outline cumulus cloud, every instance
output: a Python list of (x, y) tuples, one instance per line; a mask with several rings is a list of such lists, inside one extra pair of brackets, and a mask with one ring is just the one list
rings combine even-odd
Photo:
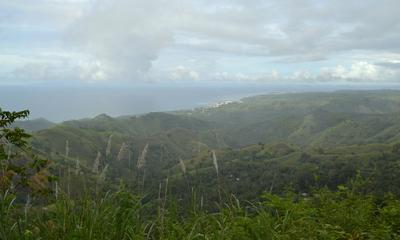
[(169, 18), (174, 14), (173, 1), (157, 0), (140, 1), (134, 0), (103, 1), (99, 0), (89, 11), (71, 26), (69, 34), (69, 43), (105, 64), (109, 66), (108, 71), (104, 73), (118, 79), (134, 79), (142, 76), (147, 73), (151, 66), (152, 61), (157, 59), (160, 51), (173, 41), (173, 24)]
[(400, 73), (400, 69), (396, 70), (379, 65), (362, 61), (353, 63), (350, 67), (345, 67), (341, 65), (334, 68), (327, 68), (322, 70), (319, 76), (320, 79), (325, 81), (340, 80), (352, 81), (363, 82), (399, 82)]
[(109, 78), (106, 74), (108, 67), (99, 61), (85, 57), (79, 54), (59, 54), (49, 53), (45, 54), (34, 54), (31, 56), (22, 56), (8, 55), (4, 57), (0, 54), (0, 62), (7, 61), (7, 59), (14, 59), (8, 68), (12, 67), (13, 63), (18, 65), (2, 77), (5, 79), (18, 83), (29, 82), (27, 83), (46, 82), (73, 81), (94, 82), (107, 80)]
[(199, 73), (193, 70), (187, 68), (183, 66), (177, 66), (169, 71), (170, 75), (170, 79), (175, 80), (198, 80), (200, 76)]
[(240, 73), (242, 72), (237, 73), (219, 72), (214, 74), (213, 78), (218, 81), (225, 81), (246, 82), (276, 82), (282, 79), (284, 77), (276, 70), (272, 70), (272, 71), (259, 74), (250, 74)]
[(244, 74), (242, 73), (230, 74), (226, 72), (218, 73), (214, 74), (214, 79), (220, 81), (252, 82), (279, 83), (291, 83), (295, 82), (299, 83), (320, 82), (350, 82), (357, 83), (355, 82), (381, 83), (400, 83), (400, 68), (385, 67), (388, 64), (377, 64), (361, 61), (359, 62), (355, 62), (348, 66), (338, 65), (334, 67), (324, 68), (316, 72), (312, 72), (308, 70), (298, 70), (289, 74), (283, 74), (275, 70), (269, 72), (258, 74)]
[(107, 73), (107, 67), (104, 67), (102, 63), (98, 61), (93, 61), (95, 62), (81, 62), (77, 67), (77, 71), (79, 75), (79, 79), (86, 80), (90, 82), (97, 81), (105, 80), (108, 78)]

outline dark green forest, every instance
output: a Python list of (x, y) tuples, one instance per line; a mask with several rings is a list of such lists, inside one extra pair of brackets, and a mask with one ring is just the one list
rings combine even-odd
[(400, 92), (389, 90), (375, 91), (344, 91), (317, 93), (274, 94), (251, 97), (218, 106), (170, 112), (157, 112), (132, 116), (112, 117), (102, 114), (92, 118), (68, 121), (56, 124), (43, 119), (25, 120), (30, 111), (12, 112), (5, 109), (0, 110), (0, 159), (2, 169), (0, 175), (0, 239), (400, 239)]

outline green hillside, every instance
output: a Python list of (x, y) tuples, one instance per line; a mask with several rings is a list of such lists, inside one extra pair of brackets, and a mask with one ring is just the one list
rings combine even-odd
[(41, 131), (39, 130), (41, 130), (50, 128), (56, 124), (43, 118), (38, 118), (36, 119), (30, 120), (26, 120), (18, 121), (13, 124), (13, 126), (22, 128), (29, 132)]
[[(94, 118), (69, 121), (46, 127), (34, 133), (27, 149), (18, 136), (28, 137), (18, 130), (12, 132), (8, 126), (0, 128), (6, 141), (15, 142), (14, 146), (0, 141), (0, 157), (3, 173), (0, 177), (0, 239), (400, 239), (400, 217), (400, 91), (345, 92), (276, 94), (246, 98), (241, 101), (213, 107), (164, 113), (153, 113), (115, 118), (102, 114)], [(7, 120), (8, 112), (3, 117)]]
[[(176, 176), (177, 186), (188, 181), (189, 176), (199, 189), (215, 188), (216, 180), (210, 155), (212, 150), (216, 150), (222, 173), (220, 181), (226, 191), (248, 198), (256, 198), (264, 191), (271, 189), (278, 192), (291, 188), (301, 191), (308, 191), (313, 187), (328, 185), (332, 188), (339, 184), (343, 184), (356, 175), (356, 169), (368, 172), (375, 171), (372, 167), (383, 152), (390, 158), (394, 158), (391, 148), (400, 141), (400, 93), (396, 91), (342, 91), (329, 93), (308, 93), (276, 94), (246, 98), (239, 102), (230, 103), (222, 106), (166, 113), (153, 113), (115, 118), (103, 114), (91, 119), (68, 121), (50, 128), (36, 132), (31, 144), (38, 153), (48, 156), (63, 169), (62, 176), (67, 176), (65, 164), (73, 168), (77, 161), (89, 176), (94, 165), (98, 164), (100, 169), (107, 167), (109, 180), (116, 183), (121, 179), (138, 187), (138, 179), (145, 173), (143, 190), (154, 196), (158, 185), (166, 176)], [(187, 164), (188, 173), (184, 180), (179, 178), (180, 159)], [(137, 169), (138, 161), (146, 145), (147, 149), (144, 169)], [(333, 154), (338, 148), (349, 154), (341, 152)], [(249, 184), (255, 189), (249, 191)], [(273, 179), (284, 179), (277, 182)]]
[[(169, 138), (174, 139), (176, 149), (182, 148), (185, 156), (189, 156), (187, 146), (190, 141), (193, 145), (206, 146), (211, 148), (228, 147), (241, 147), (252, 144), (284, 141), (303, 146), (330, 146), (352, 144), (377, 143), (388, 143), (395, 142), (400, 140), (397, 129), (400, 129), (400, 94), (396, 91), (368, 91), (364, 92), (307, 93), (291, 94), (281, 94), (258, 96), (244, 99), (240, 102), (223, 105), (217, 108), (204, 108), (191, 111), (183, 111), (167, 113), (151, 113), (139, 116), (113, 118), (103, 114), (91, 119), (87, 119), (64, 122), (51, 129), (46, 129), (35, 134), (36, 139), (33, 143), (53, 152), (63, 152), (66, 139), (71, 141), (77, 154), (84, 158), (94, 158), (93, 153), (104, 150), (108, 138), (112, 133), (118, 146), (123, 141), (138, 142), (146, 142), (156, 138), (158, 143)], [(83, 145), (88, 145), (92, 150), (78, 149)], [(85, 140), (89, 144), (80, 144)], [(74, 136), (80, 140), (74, 140)]]

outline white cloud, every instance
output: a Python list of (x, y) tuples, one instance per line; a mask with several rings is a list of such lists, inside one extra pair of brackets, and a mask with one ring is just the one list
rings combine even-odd
[[(400, 35), (397, 30), (400, 26), (400, 18), (392, 9), (400, 6), (397, 1), (385, 0), (385, 4), (377, 4), (373, 1), (367, 1), (367, 5), (379, 13), (372, 15), (368, 12), (360, 11), (357, 4), (346, 1), (325, 2), (318, 4), (310, 0), (298, 2), (288, 1), (224, 1), (219, 3), (204, 0), (200, 2), (172, 0), (118, 0), (114, 1), (98, 0), (92, 9), (72, 26), (74, 43), (87, 53), (114, 68), (114, 74), (119, 73), (115, 78), (137, 79), (148, 73), (153, 61), (157, 60), (163, 49), (170, 48), (187, 48), (197, 51), (208, 51), (217, 54), (227, 54), (253, 56), (278, 57), (282, 60), (299, 62), (324, 60), (333, 53), (355, 49), (375, 50), (381, 47), (391, 49), (398, 46)], [(379, 40), (373, 32), (380, 32)], [(395, 24), (387, 25), (390, 21)], [(379, 16), (379, 20), (373, 20)], [(381, 30), (384, 24), (385, 30)]]
[(80, 62), (77, 69), (79, 74), (79, 78), (87, 81), (92, 82), (106, 80), (108, 77), (106, 72), (106, 67), (99, 61), (96, 61), (92, 62)]
[(180, 65), (174, 68), (169, 71), (170, 75), (170, 79), (175, 80), (199, 80), (199, 76), (200, 77), (199, 73), (193, 70), (192, 70)]
[(37, 53), (30, 55), (0, 55), (0, 62), (2, 66), (5, 79), (20, 84), (24, 82), (34, 83), (38, 82), (77, 81), (92, 82), (107, 80), (107, 72), (112, 73), (112, 71), (104, 64), (87, 56), (78, 53), (70, 54), (72, 53), (51, 52), (47, 53)]
[(214, 75), (214, 79), (220, 81), (254, 82), (277, 83), (288, 83), (331, 82), (348, 82), (371, 83), (400, 83), (400, 64), (398, 63), (393, 64), (392, 62), (386, 63), (375, 64), (363, 61), (353, 63), (347, 67), (340, 65), (334, 67), (324, 68), (319, 71), (314, 73), (308, 70), (304, 69), (297, 70), (290, 74), (284, 74), (280, 73), (276, 70), (259, 74), (251, 74), (235, 73), (233, 74), (225, 72), (217, 73)]
[[(32, 79), (42, 79), (47, 81), (64, 80), (71, 78), (87, 81), (140, 81), (157, 78), (174, 80), (181, 79), (198, 80), (210, 78), (219, 81), (256, 81), (260, 82), (281, 81), (379, 81), (399, 82), (396, 61), (400, 60), (400, 37), (400, 0), (365, 0), (361, 6), (357, 0), (318, 1), (312, 0), (293, 1), (289, 0), (249, 1), (242, 0), (202, 1), (164, 0), (39, 0), (32, 4), (26, 0), (0, 1), (0, 50), (17, 56), (0, 67), (0, 75), (7, 71), (12, 77), (25, 81)], [(70, 56), (59, 57), (55, 54), (36, 60), (37, 51), (49, 51), (69, 52)], [(205, 70), (178, 60), (184, 58), (191, 58), (204, 63)], [(293, 63), (308, 63), (309, 69), (293, 68)], [(230, 67), (222, 60), (229, 58), (240, 63)], [(11, 62), (18, 58), (29, 58), (29, 61)], [(284, 69), (284, 74), (267, 69)], [(165, 63), (153, 64), (161, 59), (167, 59)], [(340, 59), (338, 55), (346, 55), (346, 59)]]
[(362, 82), (400, 82), (400, 71), (363, 61), (353, 63), (350, 67), (346, 67), (339, 65), (334, 68), (329, 68), (323, 69), (318, 77), (325, 81), (340, 80)]
[(237, 73), (219, 72), (214, 74), (213, 78), (217, 81), (224, 81), (245, 82), (276, 82), (282, 79), (284, 77), (276, 70), (271, 70), (273, 71), (266, 72), (259, 74), (250, 74), (240, 73), (242, 72)]
[(94, 58), (106, 64), (112, 69), (113, 75), (109, 74), (113, 79), (126, 79), (131, 80), (144, 77), (149, 70), (153, 61), (157, 59), (160, 51), (173, 41), (173, 24), (169, 19), (173, 14), (173, 1), (161, 1), (151, 0), (145, 1), (131, 0), (105, 1), (99, 0), (93, 8), (70, 28), (69, 42), (71, 46), (80, 49)]

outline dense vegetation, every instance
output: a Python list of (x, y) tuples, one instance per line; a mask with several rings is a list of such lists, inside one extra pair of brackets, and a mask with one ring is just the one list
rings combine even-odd
[[(103, 114), (91, 119), (76, 120), (54, 125), (43, 121), (12, 124), (15, 119), (26, 116), (27, 112), (14, 113), (2, 112), (3, 129), (22, 142), (2, 142), (2, 178), (9, 181), (2, 189), (0, 211), (2, 217), (0, 239), (261, 239), (396, 239), (400, 237), (400, 91), (387, 91), (283, 94), (251, 97), (221, 106), (166, 113), (152, 113), (144, 115), (113, 118)], [(9, 178), (4, 169), (20, 161), (24, 162), (23, 172), (13, 172), (15, 177)], [(15, 125), (34, 131), (30, 149), (24, 139), (29, 136), (20, 129), (12, 130)], [(24, 175), (25, 183), (24, 188), (15, 188), (13, 184)], [(20, 148), (24, 149), (25, 154), (20, 154)]]
[(9, 195), (2, 196), (0, 208), (2, 216), (2, 222), (0, 235), (1, 239), (400, 239), (400, 201), (389, 195), (383, 201), (378, 201), (372, 196), (360, 195), (342, 186), (338, 192), (331, 192), (325, 189), (314, 192), (312, 196), (304, 197), (289, 194), (282, 197), (275, 195), (267, 194), (263, 195), (263, 200), (250, 206), (244, 206), (234, 198), (214, 212), (207, 212), (195, 203), (182, 214), (178, 204), (164, 199), (158, 199), (151, 203), (144, 204), (140, 201), (140, 197), (132, 195), (122, 190), (112, 194), (108, 194), (94, 198), (84, 197), (74, 201), (62, 195), (50, 205), (30, 208), (12, 203), (13, 196)]

